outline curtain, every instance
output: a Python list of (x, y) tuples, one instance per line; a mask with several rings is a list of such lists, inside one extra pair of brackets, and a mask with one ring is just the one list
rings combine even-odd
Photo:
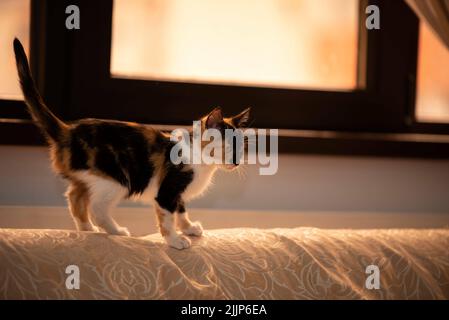
[(407, 4), (411, 7), (421, 20), (428, 24), (431, 28), (439, 37), (444, 44), (449, 50), (449, 0), (406, 0)]

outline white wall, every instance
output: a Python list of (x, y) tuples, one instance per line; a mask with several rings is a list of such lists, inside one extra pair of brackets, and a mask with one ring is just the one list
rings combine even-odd
[[(298, 155), (282, 155), (279, 160), (279, 170), (275, 176), (260, 176), (256, 166), (247, 166), (247, 179), (240, 179), (237, 173), (220, 172), (216, 177), (214, 187), (202, 198), (193, 202), (190, 207), (205, 208), (261, 210), (344, 211), (438, 213), (449, 213), (449, 160), (431, 160), (330, 156)], [(0, 146), (0, 205), (14, 205), (53, 206), (66, 205), (63, 195), (65, 183), (51, 172), (46, 147)]]

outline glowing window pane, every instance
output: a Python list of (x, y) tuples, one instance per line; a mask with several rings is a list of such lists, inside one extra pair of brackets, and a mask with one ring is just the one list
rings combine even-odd
[(0, 99), (22, 99), (22, 95), (18, 81), (12, 44), (14, 37), (18, 37), (24, 46), (26, 51), (28, 51), (29, 37), (30, 5), (30, 0), (0, 0), (0, 56)]
[(111, 70), (112, 76), (179, 81), (236, 84), (277, 87), (305, 87), (321, 89), (354, 89), (356, 85), (358, 10), (358, 0), (159, 0), (114, 0)]
[(418, 68), (417, 90), (416, 111), (416, 116), (419, 121), (430, 122), (449, 122), (449, 49), (445, 47), (442, 42), (425, 23), (421, 23), (420, 30)]

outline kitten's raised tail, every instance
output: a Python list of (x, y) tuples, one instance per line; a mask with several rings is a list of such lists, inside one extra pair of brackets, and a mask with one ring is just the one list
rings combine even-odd
[(44, 132), (44, 133), (49, 140), (56, 142), (60, 141), (63, 134), (67, 129), (67, 125), (55, 116), (44, 103), (42, 98), (37, 89), (34, 81), (32, 77), (27, 58), (23, 47), (20, 41), (16, 37), (14, 40), (14, 49), (17, 68), (21, 86), (29, 112), (33, 119)]

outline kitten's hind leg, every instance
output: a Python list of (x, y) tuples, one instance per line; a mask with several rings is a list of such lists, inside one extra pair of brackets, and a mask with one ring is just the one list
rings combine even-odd
[(127, 228), (119, 226), (110, 215), (110, 212), (127, 193), (126, 189), (117, 183), (100, 177), (96, 177), (94, 182), (89, 185), (90, 189), (90, 211), (96, 224), (109, 234), (118, 235), (129, 236), (130, 234)]
[(97, 232), (100, 230), (94, 225), (93, 225), (89, 217), (88, 213), (89, 193), (86, 185), (80, 182), (71, 182), (65, 196), (68, 198), (69, 209), (74, 221), (78, 231), (92, 231)]
[(198, 221), (192, 222), (189, 218), (183, 201), (179, 201), (178, 207), (177, 210), (177, 225), (180, 230), (185, 234), (191, 236), (201, 236), (203, 232), (202, 224)]

